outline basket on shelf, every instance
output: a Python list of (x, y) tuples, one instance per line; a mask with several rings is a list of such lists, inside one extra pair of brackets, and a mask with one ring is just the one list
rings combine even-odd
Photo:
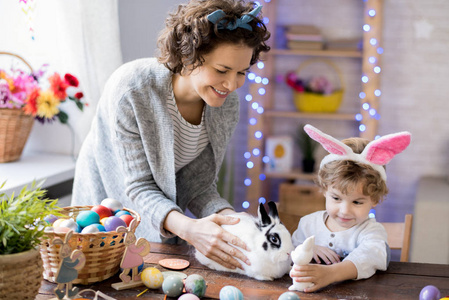
[[(85, 234), (74, 233), (69, 241), (72, 250), (78, 249), (84, 253), (86, 260), (84, 268), (78, 272), (78, 278), (73, 281), (74, 284), (83, 284), (85, 285), (105, 280), (116, 274), (119, 270), (121, 260), (125, 250), (125, 244), (123, 243), (124, 233), (118, 233), (114, 231), (112, 232), (101, 232)], [(59, 252), (60, 246), (52, 244), (53, 239), (58, 237), (64, 240), (65, 233), (46, 232), (42, 238), (40, 250), (44, 268), (43, 277), (50, 282), (55, 282), (57, 272), (59, 264)], [(93, 206), (71, 206), (62, 208), (61, 213), (67, 216), (75, 219), (81, 211), (90, 210)], [(123, 209), (129, 212), (137, 222), (136, 228), (140, 222), (140, 215), (133, 210), (125, 208)]]
[[(0, 163), (10, 162), (19, 160), (34, 123), (34, 118), (30, 115), (25, 114), (22, 109), (0, 108)], [(8, 55), (19, 59), (29, 68), (31, 73), (33, 71), (32, 67), (20, 56), (7, 52), (0, 52), (0, 55)]]
[(301, 64), (297, 71), (298, 77), (301, 70), (302, 70), (307, 66), (313, 63), (323, 63), (330, 67), (336, 74), (338, 78), (341, 87), (329, 94), (320, 94), (306, 91), (304, 92), (300, 92), (294, 91), (294, 103), (297, 109), (302, 112), (321, 113), (331, 113), (336, 112), (339, 108), (341, 104), (343, 97), (344, 91), (343, 84), (343, 80), (341, 72), (337, 66), (331, 62), (327, 60), (321, 59), (310, 59)]

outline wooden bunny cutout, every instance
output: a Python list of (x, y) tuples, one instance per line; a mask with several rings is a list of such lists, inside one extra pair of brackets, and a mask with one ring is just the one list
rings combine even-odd
[[(311, 236), (305, 240), (302, 244), (297, 246), (291, 254), (292, 260), (294, 264), (293, 268), (296, 266), (300, 266), (309, 264), (313, 257), (313, 250), (315, 242), (315, 237)], [(308, 282), (296, 282), (293, 278), (293, 283), (289, 288), (289, 290), (305, 291), (303, 290), (315, 284)]]
[[(121, 262), (120, 266), (123, 270), (119, 277), (123, 282), (112, 284), (112, 287), (118, 290), (128, 288), (136, 287), (142, 284), (140, 275), (138, 271), (138, 267), (144, 262), (143, 257), (150, 252), (150, 245), (148, 241), (143, 238), (139, 238), (136, 242), (136, 237), (134, 233), (137, 224), (135, 220), (132, 220), (129, 226), (129, 229), (122, 226), (118, 227), (116, 232), (125, 232), (124, 241), (126, 247)], [(131, 272), (132, 271), (131, 275), (127, 275)]]
[(83, 252), (79, 250), (72, 250), (68, 243), (73, 233), (71, 229), (65, 236), (64, 242), (59, 238), (55, 238), (52, 243), (55, 245), (61, 245), (59, 253), (60, 262), (58, 268), (55, 281), (58, 284), (56, 289), (54, 291), (58, 299), (71, 299), (78, 294), (79, 290), (76, 286), (72, 290), (72, 281), (78, 277), (78, 272), (84, 267), (86, 260)]

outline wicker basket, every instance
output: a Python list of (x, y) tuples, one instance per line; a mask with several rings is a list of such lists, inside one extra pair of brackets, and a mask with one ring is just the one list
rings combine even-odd
[(5, 255), (0, 255), (0, 300), (33, 300), (38, 294), (42, 279), (42, 262), (38, 249), (33, 249), (28, 251), (20, 253)]
[[(16, 160), (20, 159), (21, 155), (34, 123), (34, 117), (27, 115), (20, 109), (14, 109), (0, 108), (0, 163), (16, 161)], [(30, 65), (20, 56), (7, 52), (0, 52), (0, 55), (8, 55), (19, 59), (27, 66), (28, 66), (31, 72), (33, 71)]]
[[(123, 242), (124, 233), (110, 232), (100, 232), (87, 234), (73, 233), (69, 243), (73, 250), (78, 249), (82, 251), (87, 259), (84, 268), (78, 272), (78, 278), (73, 281), (74, 284), (82, 284), (86, 285), (104, 280), (116, 274), (119, 270), (120, 263), (125, 250), (125, 246)], [(40, 250), (44, 267), (43, 277), (50, 282), (55, 282), (56, 275), (60, 261), (59, 256), (59, 251), (60, 247), (52, 244), (53, 239), (59, 236), (63, 241), (66, 233), (60, 233), (48, 232), (43, 236)], [(74, 219), (81, 211), (90, 210), (93, 206), (73, 206), (62, 208), (62, 213)], [(130, 209), (123, 209), (129, 211), (137, 222), (137, 226), (140, 222), (140, 215)]]
[[(333, 93), (324, 95), (310, 92), (294, 92), (294, 103), (297, 109), (302, 112), (321, 113), (332, 113), (337, 111), (341, 104), (343, 97), (344, 92), (344, 88), (342, 87), (339, 89), (334, 91)], [(330, 67), (334, 71), (337, 76), (341, 86), (343, 85), (343, 80), (341, 72), (337, 66), (331, 62), (327, 60), (319, 59), (309, 59), (302, 64), (297, 71), (298, 75), (305, 67), (313, 63), (323, 63)]]

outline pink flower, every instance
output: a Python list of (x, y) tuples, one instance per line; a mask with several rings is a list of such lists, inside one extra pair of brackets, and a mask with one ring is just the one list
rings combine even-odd
[(65, 101), (66, 97), (67, 97), (66, 90), (68, 86), (68, 84), (64, 81), (63, 81), (58, 73), (54, 73), (53, 75), (48, 78), (49, 81), (51, 85), (50, 89), (54, 94), (60, 101)]

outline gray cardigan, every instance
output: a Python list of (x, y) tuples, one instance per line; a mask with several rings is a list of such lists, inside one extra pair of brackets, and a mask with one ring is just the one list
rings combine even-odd
[(175, 174), (174, 151), (173, 152), (174, 139), (172, 121), (166, 102), (172, 91), (171, 82), (173, 74), (154, 58), (137, 60), (123, 65), (112, 74), (101, 97), (91, 129), (82, 146), (76, 165), (74, 184), (72, 198), (72, 205), (97, 205), (106, 197), (118, 199), (123, 205), (140, 213), (141, 221), (136, 233), (150, 241), (165, 242), (174, 235), (163, 229), (163, 223), (168, 213), (175, 210), (182, 213), (188, 208), (196, 217), (201, 218), (232, 206), (218, 194), (216, 187), (217, 175), (225, 154), (226, 148), (238, 122), (239, 110), (239, 101), (236, 92), (231, 93), (220, 108), (205, 106), (205, 121), (210, 143), (198, 157)]

